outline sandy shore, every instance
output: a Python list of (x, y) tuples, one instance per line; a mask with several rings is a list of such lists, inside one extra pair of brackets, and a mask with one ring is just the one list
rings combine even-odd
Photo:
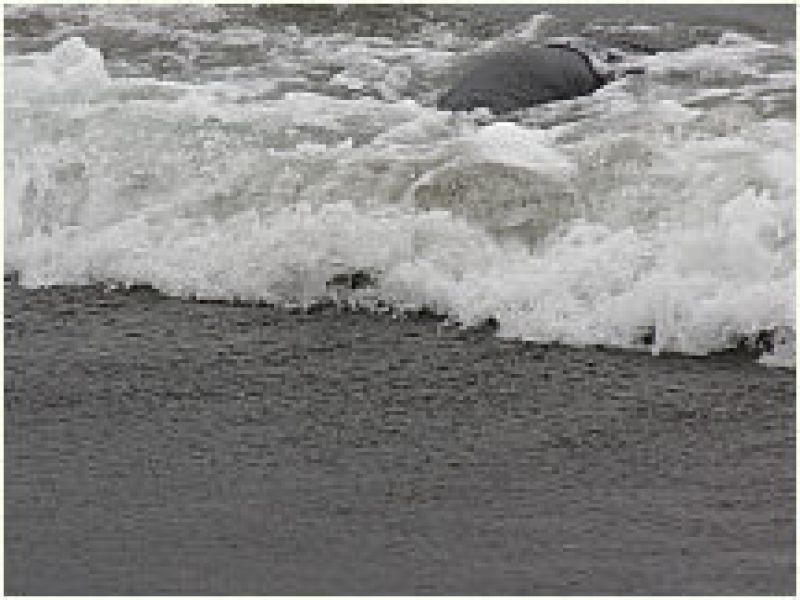
[(441, 328), (434, 319), (405, 319), (324, 310), (313, 314), (167, 299), (149, 291), (107, 293), (86, 287), (28, 291), (5, 282), (5, 578), (7, 594), (484, 594), (793, 594), (795, 565), (795, 372), (758, 366), (749, 356), (731, 354), (706, 358), (660, 357), (621, 351), (543, 346), (498, 340), (489, 332)]

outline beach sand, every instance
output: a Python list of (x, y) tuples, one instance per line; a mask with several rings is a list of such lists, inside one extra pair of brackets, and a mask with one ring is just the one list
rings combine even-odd
[(467, 331), (443, 326), (433, 317), (406, 318), (326, 309), (307, 314), (265, 307), (181, 301), (146, 290), (106, 292), (89, 286), (26, 290), (7, 279), (5, 289), (5, 592), (15, 594), (794, 594), (795, 578), (795, 371), (763, 367), (741, 352), (699, 358), (503, 341), (487, 329)]

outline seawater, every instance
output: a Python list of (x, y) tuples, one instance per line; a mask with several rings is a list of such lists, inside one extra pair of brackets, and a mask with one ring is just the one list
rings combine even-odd
[[(604, 345), (696, 354), (720, 351), (770, 331), (775, 345), (759, 359), (768, 365), (795, 365), (795, 42), (792, 35), (725, 19), (703, 23), (645, 17), (581, 19), (531, 7), (522, 19), (501, 18), (484, 6), (464, 20), (458, 8), (409, 7), (391, 19), (353, 16), (358, 7), (283, 9), (228, 7), (5, 7), (5, 272), (17, 272), (24, 287), (69, 284), (149, 285), (166, 294), (184, 297), (310, 305), (332, 298), (396, 312), (429, 308), (467, 326), (493, 319), (501, 336), (544, 342)], [(497, 117), (480, 110), (465, 115), (436, 111), (436, 98), (466, 59), (501, 46), (566, 39), (586, 46), (598, 61), (608, 51), (646, 71), (614, 82), (593, 95)], [(341, 290), (331, 282), (351, 273), (369, 273), (366, 288)]]

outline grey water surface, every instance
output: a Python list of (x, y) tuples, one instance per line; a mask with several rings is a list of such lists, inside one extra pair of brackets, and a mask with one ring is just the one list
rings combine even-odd
[(6, 283), (5, 384), (5, 523), (6, 593), (17, 594), (792, 594), (795, 572), (795, 373), (761, 367), (743, 356), (657, 358), (625, 352), (538, 346), (498, 340), (490, 334), (439, 328), (435, 322), (346, 313), (293, 314), (261, 308), (188, 303), (147, 293), (106, 293), (92, 289), (26, 291)]

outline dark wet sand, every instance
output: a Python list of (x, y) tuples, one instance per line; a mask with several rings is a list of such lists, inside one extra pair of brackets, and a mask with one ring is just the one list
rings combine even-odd
[(397, 320), (384, 316), (325, 311), (308, 315), (263, 308), (184, 302), (145, 291), (107, 294), (91, 288), (27, 291), (5, 283), (5, 590), (7, 594), (632, 594), (794, 594), (795, 584), (795, 372), (761, 367), (745, 356), (732, 354), (710, 358), (664, 357), (617, 351), (547, 347), (497, 340), (488, 332), (441, 329), (433, 319)]

